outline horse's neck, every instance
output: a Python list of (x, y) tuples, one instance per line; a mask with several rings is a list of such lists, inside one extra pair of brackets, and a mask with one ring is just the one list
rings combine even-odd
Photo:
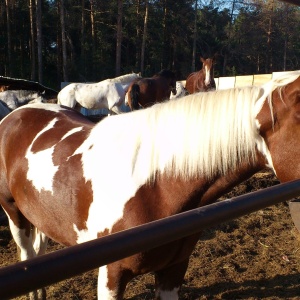
[[(166, 217), (173, 214), (179, 213), (186, 210), (210, 204), (215, 202), (223, 195), (230, 191), (231, 189), (261, 170), (264, 169), (264, 165), (257, 161), (257, 162), (250, 164), (246, 162), (225, 176), (219, 176), (217, 175), (210, 179), (206, 177), (191, 179), (187, 181), (181, 178), (165, 177), (162, 175), (158, 176), (154, 185), (149, 185), (148, 188), (151, 188), (151, 192), (154, 196), (156, 192), (156, 188), (161, 191), (160, 186), (164, 186), (163, 190), (167, 191), (159, 196), (163, 198), (164, 208), (159, 211), (164, 214), (162, 217)], [(168, 189), (172, 190), (172, 196), (169, 197)]]
[(208, 188), (203, 194), (201, 198), (200, 205), (206, 205), (215, 202), (218, 198), (227, 193), (239, 184), (248, 179), (255, 174), (261, 170), (265, 169), (265, 161), (261, 154), (258, 153), (257, 160), (250, 163), (247, 160), (234, 170), (233, 170), (228, 174), (224, 176), (217, 176), (213, 179), (207, 182)]

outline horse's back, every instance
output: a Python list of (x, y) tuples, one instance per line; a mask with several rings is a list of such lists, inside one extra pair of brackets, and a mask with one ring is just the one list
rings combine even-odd
[[(0, 122), (0, 138), (3, 142), (4, 139), (15, 139), (16, 136), (23, 137), (24, 141), (30, 136), (31, 137), (39, 133), (40, 130), (49, 124), (54, 123), (49, 128), (52, 126), (55, 130), (60, 126), (65, 126), (65, 131), (69, 130), (72, 128), (80, 126), (88, 128), (93, 127), (93, 123), (86, 119), (85, 117), (74, 110), (66, 107), (54, 104), (35, 103), (37, 104), (29, 104), (15, 110)], [(10, 132), (10, 135), (5, 136), (1, 133)], [(22, 140), (18, 140), (19, 145)], [(53, 135), (53, 139), (55, 139), (55, 135)]]

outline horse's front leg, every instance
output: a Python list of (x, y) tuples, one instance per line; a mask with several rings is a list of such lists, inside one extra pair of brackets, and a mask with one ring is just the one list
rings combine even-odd
[[(19, 256), (22, 261), (36, 257), (37, 255), (44, 254), (46, 249), (47, 245), (48, 238), (42, 233), (33, 228), (31, 223), (22, 215), (20, 211), (15, 210), (13, 214), (7, 214), (8, 216), (10, 229), (14, 240), (17, 245)], [(36, 291), (32, 291), (29, 295), (31, 300), (35, 300), (46, 299), (46, 292), (44, 288)]]
[(131, 271), (127, 269), (122, 268), (121, 263), (118, 261), (106, 266), (104, 266), (99, 269), (98, 282), (98, 299), (101, 300), (103, 299), (108, 300), (123, 300), (124, 293), (127, 285), (134, 277)]
[(188, 266), (189, 258), (179, 263), (172, 265), (171, 266), (155, 272), (155, 300), (175, 300), (179, 299), (179, 293), (186, 271)]

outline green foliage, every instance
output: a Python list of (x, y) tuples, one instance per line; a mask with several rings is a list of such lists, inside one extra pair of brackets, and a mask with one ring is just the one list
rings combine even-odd
[[(266, 73), (274, 71), (300, 69), (300, 43), (300, 10), (296, 6), (281, 4), (271, 7), (268, 1), (216, 1), (198, 1), (196, 53), (196, 69), (202, 68), (198, 56), (211, 56), (217, 53), (217, 63), (215, 67), (215, 76), (224, 76), (240, 74)], [(115, 76), (117, 1), (64, 0), (67, 50), (67, 69), (70, 81), (98, 81)], [(149, 10), (148, 27), (145, 52), (144, 76), (151, 76), (164, 68), (174, 69), (179, 79), (185, 79), (191, 71), (195, 16), (195, 0), (149, 0)], [(9, 9), (3, 0), (0, 5), (0, 61), (0, 75), (29, 79), (32, 71), (31, 36), (28, 0), (11, 1)], [(62, 80), (62, 57), (60, 20), (57, 0), (42, 0), (42, 20), (44, 80), (49, 86), (58, 89)], [(121, 64), (121, 74), (140, 71), (142, 42), (145, 12), (145, 0), (123, 0), (123, 9)], [(11, 31), (11, 48), (8, 54), (8, 24)], [(91, 18), (91, 2), (94, 2), (94, 24)], [(10, 13), (10, 21), (7, 20), (7, 8)], [(10, 66), (8, 62), (9, 53), (12, 59)]]

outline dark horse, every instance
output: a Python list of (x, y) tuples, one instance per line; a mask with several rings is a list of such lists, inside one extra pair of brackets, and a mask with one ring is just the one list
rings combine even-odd
[[(273, 80), (264, 85), (195, 94), (158, 104), (146, 109), (106, 118), (95, 125), (75, 111), (55, 104), (29, 104), (11, 112), (0, 124), (0, 202), (8, 216), (12, 234), (18, 246), (22, 260), (28, 259), (45, 252), (48, 237), (66, 246), (74, 245), (212, 203), (233, 187), (266, 167), (271, 168), (282, 183), (300, 178), (300, 71), (295, 71)], [(140, 274), (155, 272), (155, 299), (178, 299), (190, 256), (199, 238), (199, 233), (184, 238), (144, 252), (133, 255), (100, 268), (98, 280), (98, 299), (121, 300), (128, 282)]]
[(213, 72), (214, 60), (214, 58), (209, 58), (205, 59), (202, 57), (200, 57), (201, 62), (203, 63), (202, 68), (200, 71), (191, 73), (187, 78), (185, 87), (189, 94), (192, 94), (198, 92), (206, 92), (211, 90), (215, 90), (216, 88)]
[(128, 88), (126, 105), (130, 105), (129, 106), (131, 110), (137, 110), (140, 106), (145, 108), (150, 106), (156, 103), (161, 102), (170, 98), (170, 94), (176, 95), (176, 81), (174, 72), (167, 70), (162, 70), (157, 74), (150, 78), (143, 78), (135, 80)]

